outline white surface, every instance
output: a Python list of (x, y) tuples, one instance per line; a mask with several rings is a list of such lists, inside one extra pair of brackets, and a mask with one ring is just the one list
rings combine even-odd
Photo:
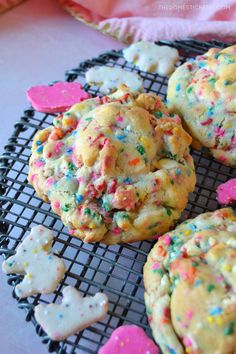
[[(84, 59), (93, 57), (104, 51), (124, 47), (119, 43), (80, 23), (68, 14), (53, 0), (31, 0), (0, 16), (0, 109), (2, 126), (0, 130), (0, 154), (13, 129), (14, 122), (19, 119), (24, 109), (29, 106), (25, 93), (28, 87), (38, 84), (45, 84), (57, 80), (63, 80), (65, 70), (75, 67)], [(6, 276), (2, 274), (2, 279), (0, 291), (0, 341), (1, 345), (0, 354), (47, 354), (47, 347), (42, 344), (31, 323), (26, 323), (24, 319), (25, 315), (24, 311), (17, 308), (17, 303), (11, 296), (12, 288), (8, 286)]]

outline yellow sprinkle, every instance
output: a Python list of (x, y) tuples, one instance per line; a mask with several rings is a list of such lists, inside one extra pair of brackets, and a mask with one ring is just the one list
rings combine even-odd
[(97, 227), (95, 223), (94, 222), (90, 222), (89, 224), (89, 228), (94, 229)]
[(186, 230), (184, 233), (185, 236), (187, 236), (191, 234), (191, 230)]
[(38, 252), (37, 248), (36, 250), (35, 248), (32, 252), (34, 253), (32, 254), (37, 254)]
[(140, 141), (145, 148), (149, 148), (150, 145), (147, 138), (146, 137), (142, 137), (141, 136)]
[(221, 316), (217, 316), (216, 319), (216, 323), (220, 326), (222, 326), (223, 322), (222, 317)]
[(30, 273), (29, 273), (25, 276), (28, 278), (32, 278), (34, 276)]
[(214, 320), (213, 316), (209, 316), (208, 315), (207, 320), (209, 323), (214, 323)]
[(223, 264), (223, 270), (227, 272), (230, 272), (232, 268), (231, 267), (229, 264), (225, 264), (224, 266)]
[(190, 353), (191, 351), (191, 347), (186, 347), (185, 350), (186, 353)]
[(23, 262), (23, 266), (26, 267), (29, 265), (29, 262)]

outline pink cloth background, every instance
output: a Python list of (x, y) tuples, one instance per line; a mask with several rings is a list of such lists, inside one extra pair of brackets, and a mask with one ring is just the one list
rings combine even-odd
[(101, 0), (97, 1), (91, 0), (58, 0), (64, 7), (77, 18), (96, 28), (125, 42), (135, 42), (142, 39), (144, 40), (177, 39), (191, 37), (197, 37), (203, 39), (221, 38), (232, 40), (236, 37), (236, 0), (177, 0), (173, 1), (167, 0)]

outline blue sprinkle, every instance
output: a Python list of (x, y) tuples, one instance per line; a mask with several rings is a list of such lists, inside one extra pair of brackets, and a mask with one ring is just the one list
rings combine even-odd
[(174, 348), (172, 348), (167, 345), (166, 344), (167, 349), (170, 354), (177, 354), (177, 353)]
[(37, 151), (38, 154), (42, 153), (43, 149), (43, 146), (39, 146), (36, 151)]
[(207, 112), (207, 116), (210, 117), (213, 115), (214, 115), (214, 113), (212, 109), (209, 109)]
[(200, 61), (198, 65), (199, 68), (203, 68), (206, 64), (205, 62)]
[(77, 195), (76, 198), (77, 202), (80, 203), (83, 201), (83, 196), (81, 195)]
[(62, 319), (63, 318), (63, 314), (59, 313), (58, 316), (59, 319)]
[(182, 173), (180, 169), (176, 169), (176, 175), (178, 175), (178, 176), (182, 174)]
[(123, 181), (125, 184), (129, 184), (132, 183), (132, 179), (128, 177), (123, 180)]
[(52, 260), (52, 256), (50, 254), (48, 257), (49, 260)]
[(206, 135), (210, 138), (212, 135), (212, 133), (210, 132)]
[(221, 314), (222, 312), (222, 308), (220, 307), (216, 307), (211, 309), (210, 308), (209, 312), (211, 316), (215, 316)]
[(176, 86), (176, 91), (180, 91), (181, 90), (181, 86), (179, 82)]
[(196, 279), (194, 283), (194, 287), (195, 287), (199, 286), (202, 282), (200, 279)]
[(127, 136), (125, 135), (117, 135), (116, 138), (121, 141), (122, 141), (126, 140)]
[(191, 58), (187, 61), (191, 63), (195, 61), (195, 58)]
[(219, 55), (219, 53), (215, 53), (214, 56), (215, 59), (218, 59)]
[(43, 143), (39, 140), (37, 141), (36, 142), (37, 147), (38, 146), (42, 144)]
[(197, 228), (194, 224), (190, 224), (188, 225), (191, 230), (195, 231)]
[(72, 154), (73, 150), (71, 146), (70, 148), (67, 149), (67, 153), (70, 154)]

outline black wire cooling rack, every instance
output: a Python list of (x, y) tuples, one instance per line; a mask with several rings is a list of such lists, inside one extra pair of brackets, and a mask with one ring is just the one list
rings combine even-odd
[[(38, 113), (31, 108), (26, 110), (20, 120), (15, 124), (14, 131), (0, 158), (0, 253), (5, 258), (13, 254), (15, 249), (34, 224), (42, 224), (55, 232), (54, 248), (64, 260), (67, 266), (67, 272), (54, 293), (50, 295), (39, 295), (30, 297), (26, 300), (17, 299), (13, 289), (13, 295), (18, 302), (18, 306), (26, 310), (26, 319), (34, 324), (37, 334), (42, 337), (42, 342), (47, 344), (49, 352), (56, 352), (60, 354), (89, 353), (96, 353), (101, 345), (105, 343), (115, 328), (121, 325), (130, 323), (140, 325), (151, 336), (146, 317), (143, 296), (142, 268), (147, 255), (153, 244), (151, 241), (139, 242), (132, 244), (109, 246), (101, 244), (86, 244), (79, 240), (70, 236), (57, 215), (52, 212), (50, 206), (42, 201), (27, 182), (28, 167), (32, 138), (38, 130), (47, 127), (52, 123), (53, 115)], [(95, 324), (76, 335), (69, 337), (65, 342), (52, 342), (37, 323), (34, 317), (34, 306), (39, 303), (60, 302), (62, 297), (62, 288), (67, 285), (73, 285), (84, 294), (94, 295), (98, 291), (103, 291), (109, 296), (109, 312), (104, 320)], [(219, 184), (236, 175), (233, 169), (222, 165), (201, 151), (192, 150), (196, 166), (197, 178), (197, 185), (182, 216), (182, 219), (190, 218), (207, 211), (212, 211), (219, 207), (216, 201), (215, 189)], [(93, 95), (99, 94), (99, 89), (93, 86), (89, 88), (85, 83), (85, 72), (91, 67), (99, 65), (106, 65), (112, 67), (122, 67), (129, 71), (135, 71), (143, 78), (146, 91), (165, 97), (168, 78), (140, 71), (124, 60), (121, 51), (110, 51), (92, 60), (88, 60), (80, 64), (78, 68), (66, 72), (66, 81), (78, 81), (83, 84), (85, 89)], [(159, 45), (167, 45), (179, 49), (181, 64), (188, 58), (202, 53), (214, 46), (223, 48), (227, 45), (219, 41), (203, 42), (192, 40), (170, 42), (160, 41)], [(10, 275), (7, 280), (10, 285), (14, 286), (23, 278), (18, 275)]]

